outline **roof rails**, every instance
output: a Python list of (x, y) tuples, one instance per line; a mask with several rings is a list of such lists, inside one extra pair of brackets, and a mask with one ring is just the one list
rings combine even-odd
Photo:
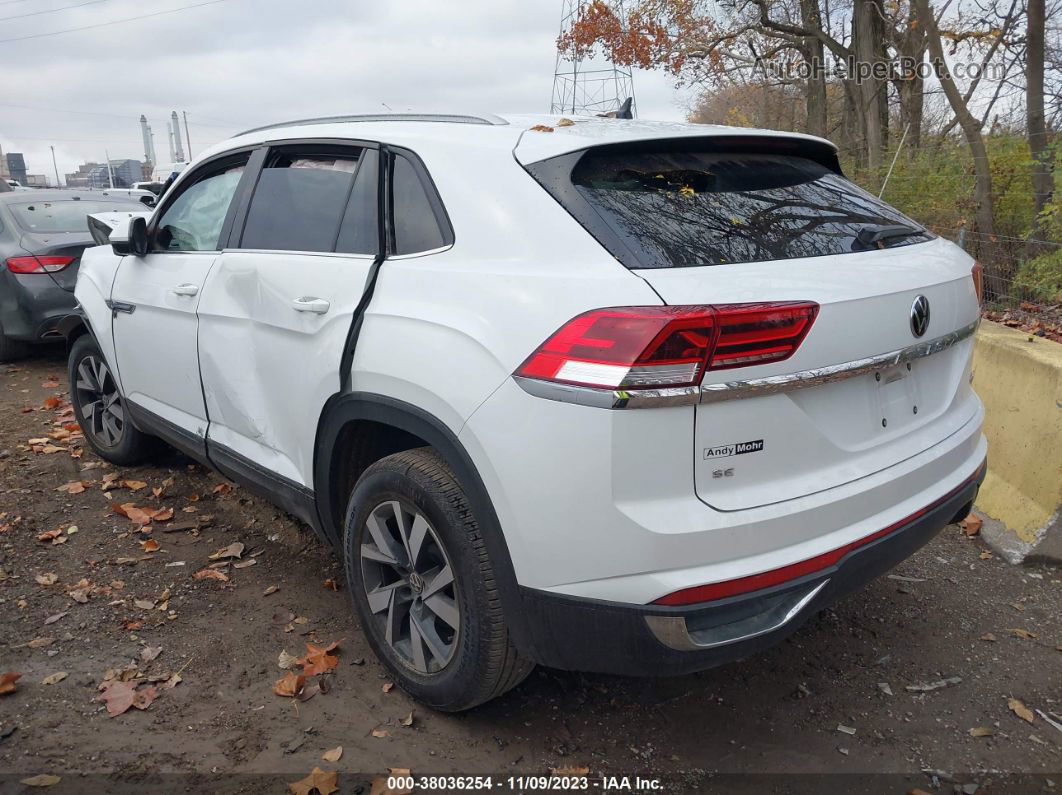
[(452, 114), (408, 113), (389, 113), (357, 114), (294, 120), (257, 127), (240, 132), (238, 136), (266, 130), (306, 125), (393, 121), (408, 122), (435, 122), (486, 125), (508, 125), (506, 120), (493, 114), (472, 115)]

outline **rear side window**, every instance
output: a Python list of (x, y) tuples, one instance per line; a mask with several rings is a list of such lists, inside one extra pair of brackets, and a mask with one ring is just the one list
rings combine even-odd
[(249, 207), (240, 247), (250, 249), (326, 252), (334, 251), (346, 209), (353, 190), (361, 156), (361, 150), (352, 150), (344, 155), (304, 155), (283, 153), (274, 156), (261, 173)]
[[(811, 257), (866, 251), (867, 246), (856, 239), (861, 230), (903, 225), (912, 233), (888, 238), (888, 246), (922, 242), (932, 237), (920, 226), (819, 162), (796, 155), (663, 150), (657, 151), (591, 151), (582, 156), (569, 175), (572, 190), (550, 191), (628, 268), (661, 268), (712, 265)], [(546, 184), (533, 166), (532, 173)]]
[(433, 187), (421, 174), (410, 159), (397, 153), (392, 159), (391, 188), (391, 250), (397, 255), (417, 253), (442, 248), (452, 242), (449, 226)]

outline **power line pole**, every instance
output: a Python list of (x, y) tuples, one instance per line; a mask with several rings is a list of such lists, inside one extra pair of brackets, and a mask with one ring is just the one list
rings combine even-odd
[(105, 149), (106, 166), (110, 188), (113, 189), (115, 188), (113, 176), (113, 172), (111, 166), (111, 162), (109, 156), (109, 152)]
[[(636, 116), (632, 71), (630, 67), (621, 66), (613, 62), (607, 52), (604, 58), (583, 63), (575, 53), (557, 51), (557, 55), (550, 112), (556, 114), (570, 113), (575, 114), (599, 115), (620, 110), (628, 98), (632, 100), (630, 109), (632, 116)], [(560, 33), (565, 34), (582, 17), (588, 4), (585, 0), (562, 0)], [(625, 27), (626, 20), (624, 0), (611, 0), (608, 5)]]
[(50, 148), (52, 156), (53, 162), (53, 167), (55, 172), (56, 182), (56, 188), (62, 187), (59, 176), (55, 154), (54, 145), (51, 145)]

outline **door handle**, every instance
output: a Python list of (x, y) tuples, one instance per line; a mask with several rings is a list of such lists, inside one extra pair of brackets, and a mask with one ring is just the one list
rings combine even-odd
[(188, 283), (184, 283), (171, 288), (171, 292), (180, 296), (194, 296), (198, 293), (199, 287), (196, 285)]
[(331, 304), (326, 300), (314, 297), (301, 297), (293, 300), (291, 305), (294, 310), (301, 312), (309, 312), (319, 314), (323, 314), (328, 312)]

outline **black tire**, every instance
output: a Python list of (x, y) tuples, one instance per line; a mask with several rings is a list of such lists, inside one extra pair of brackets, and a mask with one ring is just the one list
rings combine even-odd
[(12, 339), (4, 334), (2, 326), (0, 326), (0, 363), (14, 362), (23, 358), (28, 354), (29, 346), (24, 342)]
[[(68, 372), (71, 404), (86, 441), (96, 454), (107, 461), (120, 465), (130, 465), (143, 461), (157, 450), (157, 440), (137, 429), (130, 420), (125, 410), (121, 394), (100, 349), (90, 334), (79, 336), (72, 346), (68, 360)], [(100, 386), (100, 392), (112, 397), (90, 402), (92, 395), (91, 387)], [(93, 418), (108, 414), (106, 428)], [(84, 366), (92, 377), (86, 381)], [(109, 409), (103, 410), (103, 402), (108, 402)], [(94, 383), (93, 378), (104, 383)], [(102, 364), (102, 371), (96, 365)]]
[[(507, 630), (493, 568), (478, 525), (459, 482), (440, 455), (430, 447), (392, 454), (369, 467), (357, 482), (349, 501), (344, 525), (343, 552), (349, 592), (366, 637), (377, 656), (407, 693), (423, 704), (448, 713), (467, 710), (502, 694), (522, 682), (535, 666), (518, 655)], [(377, 549), (367, 525), (372, 513), (374, 523), (394, 509), (394, 503), (400, 503), (415, 528), (422, 516), (429, 528), (421, 531), (420, 552), (403, 584), (396, 568), (363, 555), (364, 545)], [(431, 574), (450, 564), (454, 582), (448, 588), (459, 624), (448, 637), (449, 658), (444, 664), (425, 640), (420, 662), (413, 660), (411, 626), (419, 603), (418, 627), (428, 617), (445, 632), (450, 628), (428, 609)], [(411, 636), (403, 652), (404, 639), (392, 647), (385, 630), (391, 607), (384, 608), (384, 616), (370, 608), (368, 590), (378, 593), (394, 586), (392, 599), (399, 603), (404, 592), (410, 599), (406, 617), (393, 622)], [(377, 570), (390, 570), (396, 575), (389, 585), (365, 585)], [(420, 579), (422, 590), (411, 586), (419, 568), (431, 565), (423, 556), (434, 553), (436, 565)], [(442, 649), (446, 641), (435, 634), (435, 648)], [(424, 657), (435, 670), (423, 670)]]

